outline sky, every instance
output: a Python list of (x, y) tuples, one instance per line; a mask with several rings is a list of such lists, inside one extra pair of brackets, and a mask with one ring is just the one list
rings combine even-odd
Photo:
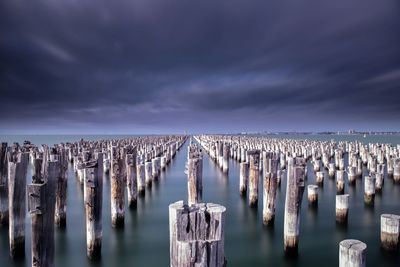
[(309, 0), (305, 1), (251, 0), (242, 1), (234, 0), (43, 0), (39, 1), (1, 0), (0, 5), (0, 134), (89, 134), (198, 133), (223, 133), (273, 131), (328, 131), (347, 130), (400, 131), (400, 0)]

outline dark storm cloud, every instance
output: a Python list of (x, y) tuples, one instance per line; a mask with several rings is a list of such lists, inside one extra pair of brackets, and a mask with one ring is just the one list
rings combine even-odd
[(158, 0), (126, 1), (48, 1), (1, 1), (0, 6), (0, 87), (1, 99), (0, 114), (1, 132), (65, 129), (72, 131), (177, 131), (188, 129), (208, 131), (267, 130), (345, 128), (350, 127), (372, 129), (383, 128), (400, 130), (398, 123), (400, 108), (400, 4), (396, 0), (302, 1), (162, 1)]

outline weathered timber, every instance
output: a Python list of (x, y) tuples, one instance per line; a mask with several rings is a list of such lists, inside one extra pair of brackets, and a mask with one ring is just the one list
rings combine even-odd
[(241, 162), (240, 165), (240, 176), (239, 187), (240, 195), (244, 196), (245, 195), (247, 194), (248, 180), (249, 167), (249, 163), (245, 162)]
[(137, 206), (138, 185), (137, 178), (137, 168), (136, 164), (137, 160), (137, 156), (136, 147), (130, 153), (126, 155), (126, 159), (127, 179), (127, 184), (128, 204), (129, 208), (133, 208)]
[(55, 248), (54, 232), (56, 191), (56, 185), (58, 177), (61, 175), (60, 170), (60, 161), (47, 161), (45, 168), (46, 170), (43, 182), (29, 184), (27, 188), (28, 194), (28, 209), (31, 216), (32, 228), (31, 247), (32, 267), (51, 267), (55, 266), (54, 262)]
[(366, 265), (366, 253), (367, 245), (364, 243), (358, 240), (351, 239), (347, 239), (340, 242), (339, 247), (339, 267), (365, 267)]
[(258, 199), (259, 175), (259, 164), (260, 154), (259, 150), (251, 150), (247, 152), (247, 153), (249, 157), (249, 203), (250, 207), (257, 207), (258, 203)]
[(224, 252), (225, 207), (216, 204), (208, 203), (200, 203), (189, 206), (184, 204), (182, 200), (169, 205), (169, 220), (170, 242), (170, 267), (177, 267), (199, 266), (208, 267), (224, 267), (227, 263)]
[(126, 172), (125, 167), (125, 159), (120, 147), (112, 147), (111, 158), (111, 211), (112, 227), (121, 227), (124, 225), (125, 209), (124, 197), (125, 187)]
[(381, 217), (381, 229), (380, 233), (381, 245), (385, 250), (391, 251), (395, 251), (399, 249), (400, 245), (400, 217), (399, 215), (389, 214), (382, 214)]
[(274, 223), (275, 213), (275, 206), (277, 186), (277, 180), (278, 164), (279, 156), (276, 154), (266, 154), (267, 158), (264, 162), (263, 167), (265, 171), (264, 173), (265, 177), (264, 176), (263, 191), (263, 223), (266, 225), (271, 225)]
[(287, 183), (285, 204), (284, 223), (284, 250), (286, 254), (297, 254), (298, 252), (299, 233), (300, 227), (300, 214), (301, 202), (304, 191), (304, 168), (301, 164), (297, 164), (297, 159), (289, 158), (288, 161), (288, 168)]
[(13, 257), (24, 256), (25, 246), (25, 226), (26, 192), (26, 182), (27, 168), (29, 160), (29, 153), (20, 152), (16, 161), (10, 159), (8, 163), (8, 175), (9, 205), (9, 232), (10, 254)]
[(335, 210), (336, 218), (336, 222), (346, 224), (348, 219), (349, 203), (349, 194), (345, 194), (343, 195), (336, 195)]
[(97, 153), (95, 159), (85, 165), (85, 181), (84, 186), (85, 194), (85, 204), (86, 226), (86, 239), (87, 255), (89, 259), (95, 259), (101, 257), (102, 237), (102, 207), (103, 185), (103, 153)]

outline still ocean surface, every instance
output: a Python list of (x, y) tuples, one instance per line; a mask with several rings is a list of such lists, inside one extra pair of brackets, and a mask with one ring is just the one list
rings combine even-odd
[[(225, 252), (229, 266), (338, 266), (338, 245), (341, 240), (350, 238), (359, 239), (367, 244), (367, 266), (400, 266), (400, 253), (388, 254), (380, 249), (380, 214), (385, 213), (400, 214), (400, 184), (394, 184), (392, 179), (385, 179), (383, 191), (376, 195), (374, 209), (363, 205), (363, 180), (357, 179), (355, 187), (345, 186), (345, 192), (350, 194), (349, 220), (346, 228), (337, 226), (335, 220), (335, 198), (336, 192), (335, 181), (325, 176), (324, 185), (319, 191), (318, 209), (308, 208), (306, 190), (303, 197), (301, 211), (299, 254), (297, 258), (285, 258), (283, 252), (283, 220), (286, 183), (286, 179), (282, 179), (282, 183), (277, 192), (276, 215), (274, 228), (264, 227), (262, 223), (262, 193), (260, 189), (258, 210), (249, 208), (246, 200), (239, 196), (239, 163), (230, 160), (229, 175), (224, 175), (206, 154), (203, 160), (203, 201), (223, 204), (227, 208), (225, 232)], [(126, 205), (125, 226), (122, 230), (111, 228), (110, 203), (110, 180), (108, 175), (104, 176), (103, 213), (103, 236), (101, 260), (94, 262), (89, 261), (86, 256), (85, 223), (83, 197), (83, 191), (76, 179), (71, 166), (69, 170), (67, 220), (67, 226), (65, 230), (56, 229), (55, 236), (56, 253), (55, 260), (56, 267), (105, 266), (169, 266), (169, 246), (168, 205), (179, 200), (187, 200), (187, 179), (184, 171), (187, 142), (151, 189), (147, 189), (144, 197), (139, 199), (137, 209), (130, 211)], [(9, 257), (8, 229), (0, 228), (0, 267), (30, 266), (30, 239), (31, 233), (30, 216), (26, 213), (26, 238), (25, 259), (14, 260)], [(0, 141), (15, 142), (31, 141), (35, 144), (53, 144), (61, 142), (77, 141), (81, 138), (92, 140), (99, 139), (124, 138), (129, 136), (75, 136), (49, 135), (13, 136), (0, 136)], [(381, 136), (335, 135), (285, 135), (270, 137), (283, 138), (330, 140), (358, 140), (364, 142), (400, 144), (400, 136)], [(315, 179), (313, 172), (309, 170), (306, 184), (315, 184)], [(31, 171), (29, 167), (27, 182), (31, 181)]]

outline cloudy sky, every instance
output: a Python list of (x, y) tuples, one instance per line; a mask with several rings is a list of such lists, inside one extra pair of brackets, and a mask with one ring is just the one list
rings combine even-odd
[(133, 133), (214, 132), (263, 131), (378, 130), (400, 130), (400, 2), (396, 0), (309, 0), (305, 1), (165, 0), (45, 0), (37, 1), (3, 0), (0, 4), (0, 133)]

